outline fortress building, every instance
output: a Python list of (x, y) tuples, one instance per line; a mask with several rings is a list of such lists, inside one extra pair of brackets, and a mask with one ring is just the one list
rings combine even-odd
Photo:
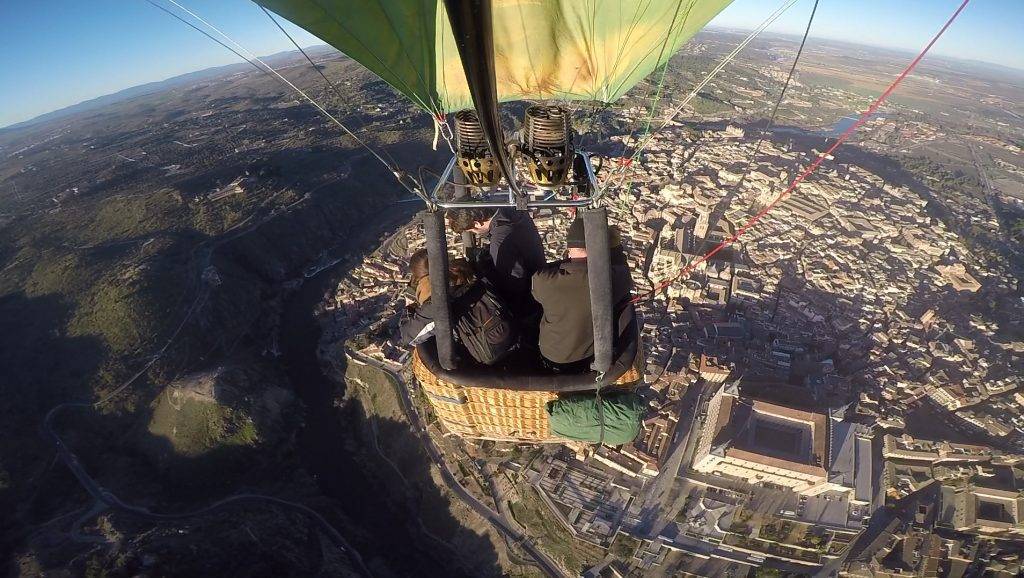
[(861, 501), (870, 501), (872, 492), (865, 484), (871, 477), (871, 439), (859, 427), (831, 419), (825, 414), (780, 405), (763, 400), (741, 397), (736, 383), (729, 383), (719, 389), (710, 402), (692, 468), (701, 473), (738, 477), (752, 484), (768, 483), (784, 487), (805, 495), (813, 495), (828, 491), (851, 492)]

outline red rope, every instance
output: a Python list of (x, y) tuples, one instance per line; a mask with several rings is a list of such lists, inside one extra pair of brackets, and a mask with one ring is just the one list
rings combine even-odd
[(652, 296), (663, 290), (676, 280), (693, 271), (697, 266), (706, 261), (723, 249), (732, 244), (748, 230), (770, 212), (774, 207), (795, 190), (798, 185), (816, 170), (821, 163), (871, 117), (904, 79), (919, 63), (937, 41), (947, 30), (966, 7), (971, 0), (964, 0), (957, 9), (919, 54), (911, 61), (880, 96), (861, 114), (859, 118), (838, 137), (833, 145), (823, 152), (776, 197), (743, 225), (730, 237), (720, 243), (704, 255), (690, 263), (676, 274), (660, 282), (652, 290), (633, 299), (633, 304)]

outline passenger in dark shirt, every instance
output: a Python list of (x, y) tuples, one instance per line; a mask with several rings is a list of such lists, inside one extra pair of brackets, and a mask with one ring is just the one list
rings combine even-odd
[[(532, 293), (543, 309), (539, 332), (539, 347), (541, 355), (555, 366), (581, 367), (594, 356), (594, 342), (592, 312), (589, 288), (587, 255), (582, 220), (577, 219), (572, 224), (567, 235), (568, 254), (566, 259), (549, 265), (534, 274), (532, 282)], [(620, 237), (614, 229), (610, 229), (613, 310), (617, 315), (617, 332), (620, 337), (633, 318), (633, 307), (628, 303), (633, 285), (626, 260), (620, 246)]]
[(469, 230), (487, 240), (487, 258), (478, 261), (480, 272), (518, 315), (527, 315), (536, 309), (536, 304), (530, 296), (531, 278), (534, 273), (545, 265), (545, 256), (542, 241), (535, 225), (527, 212), (505, 207), (497, 210), (472, 208), (451, 210), (448, 214), (451, 229), (458, 234)]
[[(477, 362), (489, 366), (504, 358), (516, 345), (518, 336), (501, 299), (488, 288), (486, 284), (477, 279), (472, 266), (464, 259), (454, 259), (449, 262), (448, 279), (450, 294), (450, 309), (453, 333), (460, 354), (467, 354)], [(410, 285), (416, 294), (416, 304), (409, 307), (409, 316), (405, 319), (400, 328), (403, 341), (414, 347), (433, 337), (435, 333), (436, 304), (432, 301), (427, 252), (421, 249), (410, 258)]]

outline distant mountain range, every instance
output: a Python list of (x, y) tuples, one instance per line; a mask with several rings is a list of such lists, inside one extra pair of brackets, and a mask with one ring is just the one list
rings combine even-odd
[[(978, 60), (954, 57), (947, 55), (929, 53), (928, 57), (922, 63), (922, 68), (926, 68), (930, 65), (961, 70), (966, 66), (970, 67), (968, 72), (981, 76), (985, 76), (990, 80), (996, 80), (1021, 85), (1024, 81), (1024, 69)], [(882, 53), (894, 55), (915, 55), (918, 50), (898, 47), (871, 45), (833, 38), (817, 37), (812, 34), (810, 38), (813, 42), (867, 49)], [(780, 38), (799, 42), (800, 36), (794, 33), (776, 32), (765, 31), (758, 35), (760, 39)], [(751, 30), (726, 26), (710, 26), (704, 31), (712, 33), (748, 34)]]
[[(246, 71), (252, 66), (247, 63), (233, 64), (209, 68), (129, 88), (40, 115), (31, 119), (0, 128), (0, 133), (66, 117), (79, 113), (98, 109), (111, 104), (216, 77)], [(961, 68), (965, 65), (970, 66), (970, 72), (987, 75), (990, 79), (1017, 84), (1024, 83), (1024, 70), (982, 61), (961, 59), (944, 56), (933, 56), (928, 59), (933, 63), (942, 62), (948, 67)], [(298, 51), (286, 51), (260, 58), (276, 67), (289, 64), (296, 59), (302, 58)], [(903, 49), (862, 45), (840, 40), (817, 38), (818, 41), (869, 48), (889, 53), (909, 53)], [(325, 44), (304, 49), (312, 57), (332, 55), (339, 53), (332, 47)], [(710, 27), (708, 32), (746, 33), (750, 31), (728, 27)], [(796, 37), (790, 34), (770, 33), (762, 33), (762, 37), (782, 37), (791, 39)]]
[[(159, 92), (181, 86), (185, 86), (209, 79), (251, 70), (250, 63), (237, 63), (204, 69), (181, 75), (124, 89), (110, 94), (101, 96), (43, 114), (28, 120), (0, 128), (0, 132), (14, 130), (102, 108), (106, 106), (138, 97)], [(302, 57), (300, 51), (286, 51), (260, 58), (274, 67), (284, 66)], [(312, 58), (338, 53), (335, 49), (325, 44), (304, 49)]]

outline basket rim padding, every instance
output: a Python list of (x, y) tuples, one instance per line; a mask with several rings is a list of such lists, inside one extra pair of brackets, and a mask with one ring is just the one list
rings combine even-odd
[(522, 364), (508, 363), (499, 368), (484, 366), (465, 359), (461, 360), (460, 367), (450, 371), (441, 367), (438, 361), (436, 345), (432, 338), (416, 346), (416, 353), (424, 368), (439, 379), (465, 388), (486, 388), (516, 391), (543, 391), (559, 393), (594, 390), (599, 386), (603, 388), (613, 384), (634, 366), (639, 348), (639, 325), (635, 314), (616, 344), (616, 355), (610, 368), (599, 381), (599, 373), (593, 370), (582, 373), (555, 373), (537, 364)]

